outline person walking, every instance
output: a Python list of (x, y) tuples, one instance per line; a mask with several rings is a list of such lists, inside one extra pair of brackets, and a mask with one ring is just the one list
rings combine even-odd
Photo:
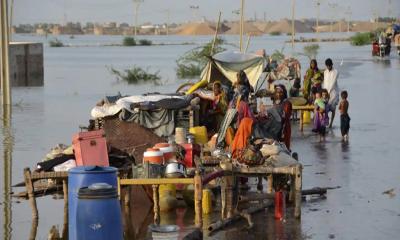
[(333, 64), (332, 60), (330, 58), (326, 59), (325, 64), (327, 68), (324, 72), (324, 79), (322, 84), (322, 88), (326, 89), (328, 92), (330, 97), (328, 102), (330, 107), (331, 108), (327, 111), (332, 113), (330, 120), (329, 128), (332, 128), (333, 121), (335, 116), (336, 108), (339, 102), (339, 89), (337, 80), (339, 75), (337, 70), (333, 68)]

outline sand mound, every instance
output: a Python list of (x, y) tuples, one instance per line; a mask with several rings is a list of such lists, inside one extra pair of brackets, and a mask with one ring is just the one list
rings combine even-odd
[(379, 23), (369, 22), (352, 22), (352, 31), (357, 32), (364, 32), (371, 31), (375, 30), (379, 28), (386, 28), (390, 25), (388, 23), (384, 23), (380, 22)]
[[(291, 33), (292, 29), (292, 25), (291, 20), (285, 19), (283, 19), (279, 21), (271, 24), (271, 25), (267, 30), (266, 28), (266, 33), (276, 32), (287, 33)], [(303, 22), (298, 20), (295, 20), (295, 32), (298, 33), (313, 32), (313, 29), (309, 26)]]
[[(258, 36), (263, 35), (263, 32), (250, 22), (245, 22), (244, 25), (244, 34), (247, 35)], [(238, 22), (233, 22), (228, 25), (230, 28), (229, 30), (225, 32), (225, 34), (229, 34), (236, 35), (240, 34), (240, 23)]]
[[(330, 24), (320, 25), (318, 28), (319, 32), (345, 32), (347, 31), (348, 23), (345, 21), (340, 21), (332, 24), (332, 28)], [(350, 31), (352, 31), (352, 26), (350, 23)]]
[(265, 22), (261, 21), (263, 22), (257, 21), (259, 22), (254, 22), (253, 25), (258, 28), (261, 32), (266, 33), (267, 33), (268, 29), (276, 23), (277, 22), (269, 21)]
[[(176, 29), (176, 34), (179, 35), (211, 35), (215, 34), (216, 28), (216, 23), (207, 22), (204, 22), (200, 23), (191, 23), (185, 24), (181, 26)], [(223, 24), (221, 24), (218, 31), (219, 33), (223, 33), (228, 30), (227, 26)]]

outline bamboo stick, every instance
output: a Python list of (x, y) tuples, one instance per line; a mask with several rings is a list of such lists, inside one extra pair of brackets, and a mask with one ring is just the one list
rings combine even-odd
[(62, 234), (62, 239), (67, 239), (68, 237), (68, 184), (67, 180), (63, 180), (63, 188), (64, 206), (64, 214), (63, 216), (64, 220)]
[(251, 37), (250, 33), (248, 36), (248, 37), (245, 50), (244, 49), (244, 53), (246, 53), (248, 49)]
[(194, 190), (195, 210), (195, 223), (196, 227), (200, 228), (201, 230), (202, 226), (202, 180), (199, 171), (196, 171), (196, 173), (194, 179)]
[(36, 199), (34, 195), (34, 188), (33, 183), (31, 177), (31, 172), (29, 168), (25, 168), (24, 171), (24, 173), (25, 183), (28, 195), (29, 200), (32, 210), (32, 218), (34, 219), (38, 219), (38, 211), (36, 201)]
[(159, 197), (159, 185), (152, 185), (153, 191), (153, 201), (154, 201), (153, 205), (154, 219), (154, 224), (159, 225), (160, 221), (160, 214)]
[(214, 49), (216, 42), (218, 34), (221, 17), (221, 13), (222, 15), (221, 11), (219, 11), (219, 15), (218, 20), (216, 27), (216, 29), (212, 45), (210, 53), (210, 57), (211, 56), (215, 53), (214, 52), (213, 53)]

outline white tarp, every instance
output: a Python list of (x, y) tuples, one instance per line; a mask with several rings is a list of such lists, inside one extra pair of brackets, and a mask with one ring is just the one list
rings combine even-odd
[[(217, 68), (227, 79), (233, 83), (237, 81), (237, 77), (236, 75), (241, 69), (245, 72), (248, 79), (250, 83), (253, 87), (256, 87), (258, 81), (266, 65), (266, 61), (264, 57), (254, 54), (245, 54), (235, 51), (226, 51), (214, 55), (212, 58), (214, 63)], [(211, 74), (211, 68), (213, 67), (213, 63), (209, 62), (206, 66), (202, 73), (201, 80), (213, 81)]]

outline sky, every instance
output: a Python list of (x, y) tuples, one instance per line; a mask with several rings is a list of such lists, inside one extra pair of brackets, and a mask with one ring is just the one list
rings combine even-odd
[[(14, 0), (13, 24), (48, 22), (48, 23), (79, 22), (97, 22), (101, 23), (108, 22), (126, 22), (130, 24), (134, 23), (134, 7), (133, 0)], [(210, 20), (216, 20), (218, 16), (218, 12), (222, 10), (222, 19), (231, 20), (237, 20), (239, 16), (232, 12), (240, 8), (240, 0), (142, 0), (139, 7), (138, 22), (141, 24), (149, 22), (154, 23), (167, 23), (168, 9), (170, 13), (170, 22), (180, 23), (189, 21), (205, 19)], [(378, 16), (386, 16), (390, 13), (392, 17), (400, 17), (400, 0), (320, 0), (321, 4), (320, 11), (320, 19), (340, 19), (347, 18), (346, 9), (350, 7), (352, 14), (351, 20), (368, 20), (373, 18), (373, 12)], [(276, 20), (284, 18), (290, 18), (291, 14), (291, 0), (245, 0), (245, 19), (263, 19), (265, 14), (267, 20)], [(296, 5), (295, 16), (297, 19), (306, 18), (315, 18), (317, 13), (316, 0), (296, 0)], [(190, 6), (199, 6), (197, 10), (190, 9)], [(334, 4), (338, 7), (333, 8)]]

